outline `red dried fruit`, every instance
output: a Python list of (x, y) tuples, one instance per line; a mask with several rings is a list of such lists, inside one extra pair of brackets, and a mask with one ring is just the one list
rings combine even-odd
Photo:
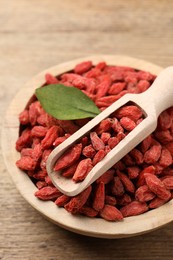
[(164, 179), (162, 181), (162, 182), (166, 188), (167, 189), (169, 189), (167, 190), (173, 189), (173, 176), (168, 176), (164, 177)]
[(42, 159), (40, 163), (40, 168), (44, 171), (46, 171), (46, 162), (48, 158), (49, 154), (50, 156), (51, 150), (52, 149), (47, 149), (49, 150), (44, 150), (43, 154), (42, 155)]
[(47, 172), (43, 170), (38, 170), (40, 171), (36, 171), (33, 175), (32, 177), (36, 179), (36, 180), (40, 180), (44, 181), (46, 176), (47, 176)]
[(62, 155), (57, 161), (54, 167), (55, 172), (56, 171), (61, 170), (72, 165), (72, 164), (78, 160), (81, 154), (82, 150), (82, 144), (79, 144), (75, 145)]
[(166, 168), (167, 167), (171, 165), (172, 163), (172, 156), (168, 149), (167, 149), (163, 147), (162, 149), (160, 158), (159, 163), (160, 165)]
[(141, 80), (137, 83), (136, 87), (139, 93), (146, 91), (150, 86), (150, 82), (149, 82), (146, 80)]
[(104, 206), (105, 202), (105, 184), (103, 182), (99, 182), (97, 185), (94, 198), (93, 203), (93, 205), (92, 205), (95, 210), (98, 211), (102, 210)]
[(171, 197), (171, 193), (167, 190), (162, 181), (154, 175), (149, 173), (145, 173), (145, 179), (146, 183), (150, 190), (160, 198), (164, 200), (166, 200), (170, 198)]
[(103, 132), (101, 135), (101, 140), (104, 142), (105, 146), (108, 142), (111, 136), (111, 134), (106, 132)]
[(172, 124), (172, 118), (169, 114), (167, 110), (165, 111), (164, 111), (159, 115), (158, 122), (158, 128), (160, 128), (162, 130), (166, 130), (170, 128)]
[(84, 205), (81, 209), (80, 207), (79, 213), (89, 217), (96, 217), (98, 215), (98, 211), (97, 211), (94, 209), (88, 206)]
[(57, 84), (58, 83), (58, 79), (49, 73), (46, 73), (45, 77), (46, 83), (46, 85), (53, 84)]
[(146, 202), (152, 200), (155, 196), (156, 195), (152, 192), (151, 191), (147, 185), (142, 185), (144, 186), (141, 186), (136, 190), (135, 195), (136, 200), (140, 201), (141, 202)]
[(102, 107), (107, 107), (109, 106), (117, 100), (119, 99), (119, 96), (117, 95), (112, 95), (108, 96), (102, 97), (96, 99), (95, 103), (99, 108)]
[(91, 132), (90, 135), (91, 142), (93, 147), (96, 151), (103, 150), (104, 150), (105, 146), (103, 142), (98, 136), (96, 132)]
[(123, 89), (124, 91), (125, 86), (126, 88), (126, 83), (124, 82), (118, 82), (113, 84), (112, 84), (108, 91), (109, 96), (110, 95), (114, 95), (119, 94)]
[(91, 144), (89, 145), (84, 147), (83, 151), (82, 149), (82, 154), (86, 157), (93, 158), (96, 153), (96, 152), (92, 145)]
[(123, 219), (123, 215), (122, 214), (115, 206), (109, 205), (105, 205), (103, 209), (101, 210), (100, 215), (103, 218), (109, 221), (118, 221)]
[(166, 144), (165, 145), (166, 148), (168, 149), (172, 156), (173, 156), (173, 141), (170, 142)]
[(128, 117), (123, 117), (120, 119), (120, 123), (123, 128), (128, 131), (132, 131), (136, 126), (136, 124), (133, 120)]
[(47, 133), (48, 129), (47, 127), (39, 126), (34, 126), (31, 131), (31, 136), (34, 137), (42, 138), (45, 137), (46, 133)]
[(131, 154), (132, 158), (134, 158), (137, 165), (142, 164), (144, 160), (143, 158), (143, 154), (136, 148), (134, 148), (134, 149), (130, 151), (130, 156)]
[(17, 167), (21, 169), (22, 170), (30, 170), (28, 171), (33, 170), (36, 168), (37, 161), (31, 157), (29, 156), (25, 156), (21, 157), (19, 160), (18, 159), (16, 163)]
[(145, 167), (139, 174), (139, 175), (136, 185), (137, 187), (144, 186), (142, 185), (146, 184), (145, 179), (145, 173), (149, 173), (154, 174), (156, 173), (156, 169), (152, 164), (151, 166)]
[(56, 120), (58, 125), (67, 133), (72, 134), (78, 130), (79, 128), (78, 126), (73, 123), (73, 121), (69, 120)]
[(41, 142), (42, 147), (43, 149), (47, 149), (51, 147), (58, 136), (58, 126), (55, 126), (55, 125), (51, 127), (47, 132), (44, 138)]
[(117, 201), (115, 197), (113, 196), (106, 195), (105, 198), (105, 204), (111, 205), (114, 206), (117, 204)]
[(75, 172), (72, 178), (74, 180), (72, 181), (79, 182), (81, 181), (84, 180), (87, 175), (91, 170), (93, 167), (92, 162), (90, 158), (85, 159), (81, 160), (78, 164)]
[(57, 146), (66, 140), (70, 135), (71, 134), (66, 134), (63, 136), (57, 137), (55, 141), (53, 142), (53, 146), (57, 147), (55, 146)]
[(22, 133), (16, 142), (16, 149), (19, 153), (23, 148), (30, 146), (31, 142), (31, 130), (28, 128), (26, 128)]
[(132, 200), (129, 194), (126, 193), (124, 194), (123, 195), (118, 197), (117, 200), (117, 205), (122, 206), (129, 205), (127, 204), (131, 203)]
[(119, 121), (115, 118), (113, 120), (112, 129), (116, 132), (114, 133), (118, 133), (122, 132), (123, 134), (124, 130)]
[(102, 182), (105, 184), (107, 184), (111, 181), (112, 181), (114, 176), (115, 170), (113, 169), (111, 169), (107, 171), (101, 176), (96, 180), (97, 183)]
[(142, 153), (145, 153), (150, 147), (152, 143), (152, 136), (150, 135), (144, 139), (140, 144), (140, 148)]
[(158, 197), (154, 198), (149, 204), (149, 208), (152, 209), (157, 208), (161, 206), (167, 202), (169, 200), (162, 199)]
[(86, 72), (92, 68), (92, 62), (90, 61), (86, 61), (81, 63), (80, 63), (75, 66), (74, 71), (74, 72), (78, 74), (82, 74)]
[(99, 98), (106, 96), (106, 95), (108, 91), (112, 81), (111, 81), (110, 77), (106, 76), (108, 77), (104, 77), (104, 78), (101, 82), (101, 83), (97, 85), (97, 90), (98, 88), (97, 92), (96, 97)]
[(137, 201), (132, 201), (132, 202), (125, 206), (120, 209), (121, 213), (122, 213), (123, 217), (126, 217), (138, 215), (143, 213), (147, 211), (148, 209), (148, 207), (146, 203), (142, 203)]
[(173, 140), (173, 136), (171, 134), (170, 130), (163, 130), (165, 131), (161, 130), (163, 131), (157, 131), (155, 132), (155, 136), (159, 142), (163, 144), (167, 144), (167, 143), (172, 141)]
[(140, 170), (138, 166), (130, 166), (132, 167), (128, 167), (127, 170), (129, 178), (130, 179), (134, 179), (138, 177), (139, 175)]
[(70, 198), (69, 196), (62, 194), (64, 195), (59, 196), (55, 201), (55, 204), (60, 207), (62, 207), (67, 203), (69, 202)]
[(76, 170), (79, 163), (79, 161), (76, 162), (69, 167), (64, 169), (64, 171), (63, 169), (61, 173), (63, 174), (61, 175), (68, 178), (73, 177), (74, 174)]
[(39, 181), (35, 183), (37, 184), (36, 185), (38, 189), (42, 189), (42, 188), (47, 186), (47, 183), (44, 181)]
[(115, 176), (113, 180), (113, 183), (111, 189), (111, 193), (116, 196), (121, 196), (123, 195), (125, 191), (124, 192), (124, 187), (119, 177), (117, 176)]
[(29, 114), (28, 110), (25, 109), (25, 110), (20, 113), (19, 116), (19, 120), (20, 124), (25, 125), (29, 124)]
[(161, 155), (161, 146), (159, 145), (153, 145), (150, 149), (145, 152), (144, 157), (144, 161), (148, 164), (152, 164), (156, 163), (159, 159)]
[(111, 118), (107, 118), (101, 121), (96, 129), (97, 136), (98, 135), (99, 135), (108, 131), (110, 131), (111, 127), (112, 127), (113, 121)]
[(127, 191), (131, 193), (134, 193), (135, 191), (135, 187), (133, 183), (128, 177), (127, 175), (123, 173), (118, 170), (116, 171), (118, 176), (123, 184), (123, 185), (126, 190)]
[(78, 195), (72, 198), (71, 199), (65, 206), (65, 208), (67, 211), (73, 213), (71, 214), (75, 214), (79, 212), (79, 211), (84, 205), (88, 199), (91, 193), (92, 189), (92, 187), (90, 186), (87, 188), (82, 192)]
[(95, 155), (93, 159), (93, 163), (92, 161), (93, 165), (94, 166), (99, 162), (106, 156), (106, 152), (103, 150), (99, 150)]
[(50, 200), (55, 199), (63, 194), (56, 188), (51, 186), (47, 186), (45, 187), (44, 187), (41, 189), (35, 192), (35, 196), (40, 199), (43, 200)]
[(108, 146), (111, 148), (109, 149), (113, 149), (119, 142), (119, 139), (116, 137), (110, 137), (108, 141)]
[(124, 106), (120, 108), (116, 111), (114, 113), (115, 117), (119, 118), (119, 119), (123, 117), (127, 117), (136, 122), (139, 118), (141, 118), (143, 114), (142, 115), (142, 110), (136, 106), (132, 105), (128, 105)]
[(37, 118), (40, 114), (42, 107), (41, 109), (41, 105), (39, 101), (34, 101), (36, 102), (31, 103), (29, 107), (29, 120), (32, 126), (36, 125), (37, 121)]

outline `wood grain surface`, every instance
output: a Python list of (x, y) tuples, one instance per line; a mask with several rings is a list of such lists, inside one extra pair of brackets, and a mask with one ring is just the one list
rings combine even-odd
[[(67, 0), (0, 0), (0, 104), (1, 124), (8, 105), (15, 94), (28, 80), (40, 71), (64, 61), (89, 55), (102, 53), (109, 54), (121, 54), (148, 60), (161, 66), (165, 67), (173, 64), (173, 2), (169, 0), (148, 0), (144, 1), (130, 0), (109, 0), (105, 1), (95, 0), (77, 0), (73, 1)], [(89, 259), (108, 259), (133, 260), (137, 259), (172, 260), (173, 256), (172, 248), (173, 240), (173, 223), (147, 234), (136, 237), (116, 240), (112, 240), (93, 238), (78, 235), (62, 229), (46, 220), (25, 201), (18, 192), (10, 178), (4, 164), (1, 150), (0, 153), (0, 251), (0, 260), (33, 259), (64, 260), (73, 258), (78, 260)]]

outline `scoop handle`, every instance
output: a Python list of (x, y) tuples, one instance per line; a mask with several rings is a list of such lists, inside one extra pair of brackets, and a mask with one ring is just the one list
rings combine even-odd
[(143, 97), (145, 101), (145, 107), (146, 105), (150, 106), (149, 102), (152, 102), (154, 106), (156, 115), (157, 116), (166, 109), (172, 106), (173, 104), (173, 66), (170, 66), (163, 70), (155, 80), (151, 87), (146, 91), (143, 93), (142, 94)]

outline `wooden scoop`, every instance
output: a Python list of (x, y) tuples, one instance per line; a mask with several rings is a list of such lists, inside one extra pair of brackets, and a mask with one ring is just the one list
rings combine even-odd
[[(61, 144), (54, 149), (49, 156), (47, 162), (47, 171), (54, 185), (63, 193), (70, 196), (74, 196), (78, 194), (84, 190), (123, 157), (129, 152), (150, 134), (154, 131), (157, 125), (157, 119), (160, 113), (166, 109), (173, 105), (173, 66), (167, 68), (162, 71), (148, 90), (142, 93), (138, 94), (127, 94), (115, 102), (71, 136)], [(104, 157), (104, 159), (95, 165), (82, 182), (75, 183), (72, 179), (69, 179), (62, 176), (60, 171), (55, 172), (53, 169), (55, 163), (60, 156), (80, 139), (89, 132), (104, 119), (128, 102), (132, 102), (141, 108), (143, 112), (145, 117), (143, 121), (138, 125)]]

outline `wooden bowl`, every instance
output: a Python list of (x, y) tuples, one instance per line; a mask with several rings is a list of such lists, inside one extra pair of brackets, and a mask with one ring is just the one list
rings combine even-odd
[(2, 130), (2, 148), (5, 162), (8, 170), (16, 186), (24, 198), (28, 202), (38, 211), (51, 221), (60, 226), (68, 230), (88, 236), (104, 238), (116, 238), (129, 237), (151, 231), (164, 225), (172, 221), (173, 219), (173, 200), (158, 208), (137, 216), (129, 217), (120, 222), (110, 222), (97, 218), (94, 219), (82, 216), (76, 216), (72, 215), (62, 208), (58, 208), (52, 201), (42, 201), (35, 197), (34, 194), (37, 188), (26, 174), (16, 167), (15, 162), (19, 159), (20, 155), (15, 149), (15, 143), (18, 137), (19, 131), (19, 126), (18, 115), (26, 106), (26, 105), (32, 96), (36, 88), (43, 85), (45, 81), (44, 75), (48, 72), (56, 76), (73, 69), (76, 64), (86, 60), (92, 60), (94, 65), (101, 61), (105, 61), (109, 65), (118, 65), (129, 66), (138, 69), (148, 71), (157, 75), (162, 69), (162, 68), (148, 62), (129, 57), (121, 56), (97, 55), (99, 56), (94, 56), (86, 57), (57, 65), (42, 72), (29, 81), (19, 92), (12, 101), (7, 111)]

